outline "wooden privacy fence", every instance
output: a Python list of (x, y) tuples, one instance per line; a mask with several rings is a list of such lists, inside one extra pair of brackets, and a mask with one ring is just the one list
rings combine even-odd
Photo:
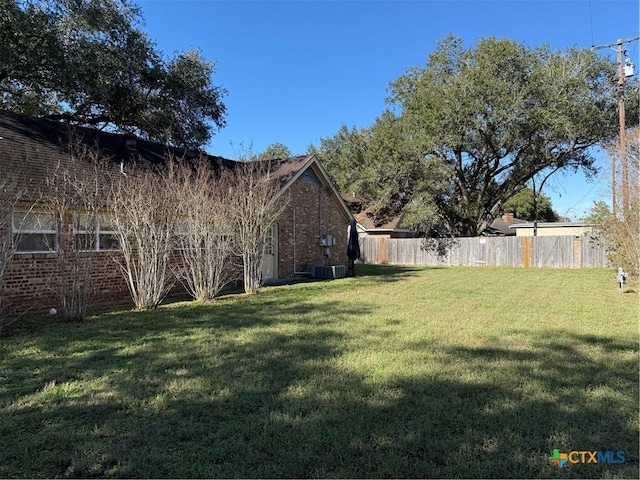
[(361, 261), (370, 264), (471, 266), (492, 266), (578, 268), (603, 268), (607, 266), (606, 247), (603, 243), (584, 236), (503, 237), (476, 237), (447, 239), (444, 255), (440, 256), (432, 249), (425, 248), (425, 239), (415, 238), (404, 238), (396, 239), (369, 237), (360, 237), (361, 249)]

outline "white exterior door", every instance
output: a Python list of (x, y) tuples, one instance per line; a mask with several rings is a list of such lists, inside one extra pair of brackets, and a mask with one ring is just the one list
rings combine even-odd
[(277, 267), (278, 263), (278, 224), (271, 225), (268, 235), (262, 262), (262, 280), (264, 281), (278, 278), (278, 271)]

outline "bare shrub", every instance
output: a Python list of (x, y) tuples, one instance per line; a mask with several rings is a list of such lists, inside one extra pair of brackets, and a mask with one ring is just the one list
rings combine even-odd
[[(610, 249), (608, 257), (613, 267), (622, 267), (631, 274), (640, 278), (640, 128), (635, 128), (627, 134), (626, 150), (628, 173), (628, 193), (626, 203), (615, 209), (619, 213), (615, 214), (602, 202), (597, 202), (594, 206), (588, 219), (596, 224), (596, 235), (606, 240)], [(614, 143), (607, 147), (608, 154), (619, 159), (621, 155), (619, 143)], [(624, 201), (621, 190), (621, 182), (617, 182), (616, 198)]]
[(175, 189), (178, 216), (177, 225), (177, 246), (181, 260), (180, 278), (187, 291), (197, 300), (206, 301), (213, 300), (225, 286), (235, 279), (235, 270), (231, 265), (233, 250), (233, 224), (228, 202), (228, 188), (205, 160), (201, 159), (194, 166), (182, 164), (177, 170)]
[(64, 316), (69, 319), (82, 320), (87, 314), (96, 294), (96, 289), (92, 281), (92, 273), (95, 267), (96, 258), (93, 253), (99, 248), (98, 231), (98, 218), (106, 203), (106, 194), (110, 189), (110, 174), (97, 148), (92, 148), (84, 144), (81, 140), (72, 136), (68, 148), (68, 158), (58, 160), (51, 175), (47, 178), (45, 191), (43, 193), (43, 208), (54, 216), (57, 231), (59, 235), (57, 245), (52, 245), (50, 250), (57, 250), (56, 261), (58, 272), (58, 281), (52, 286), (59, 298)]
[(227, 172), (225, 181), (229, 187), (229, 211), (233, 219), (234, 242), (237, 255), (242, 256), (244, 289), (246, 293), (253, 293), (261, 286), (262, 264), (270, 230), (284, 210), (288, 203), (288, 197), (280, 194), (280, 184), (273, 174), (273, 163), (266, 161), (240, 163), (232, 172)]
[(15, 178), (9, 175), (3, 175), (0, 179), (0, 282), (3, 278), (7, 268), (10, 263), (14, 253), (13, 238), (13, 213), (16, 205), (20, 198), (20, 192)]
[(127, 173), (116, 178), (109, 196), (109, 209), (112, 213), (113, 227), (117, 234), (122, 252), (122, 260), (118, 261), (136, 308), (143, 310), (156, 308), (173, 286), (175, 279), (172, 274), (169, 262), (175, 243), (175, 232), (177, 217), (175, 197), (173, 189), (175, 169), (172, 164), (160, 169), (155, 169), (148, 165), (139, 164), (129, 168)]
[[(12, 175), (3, 175), (0, 179), (0, 285), (1, 287), (8, 267), (11, 262), (15, 252), (13, 234), (13, 214), (15, 207), (20, 201), (21, 193), (16, 180)], [(4, 316), (6, 304), (1, 294), (0, 295), (0, 321)]]

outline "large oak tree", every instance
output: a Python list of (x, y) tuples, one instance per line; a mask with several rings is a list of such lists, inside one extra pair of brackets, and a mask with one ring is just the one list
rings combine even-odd
[(403, 213), (403, 226), (412, 227), (421, 232), (434, 234), (440, 220), (433, 207), (435, 192), (443, 190), (446, 171), (440, 163), (416, 150), (405, 124), (387, 110), (376, 121), (372, 127), (359, 129), (342, 126), (334, 137), (322, 138), (318, 146), (309, 146), (309, 153), (318, 156), (340, 190), (359, 199), (363, 203), (374, 224), (381, 225)]
[[(482, 232), (503, 210), (506, 201), (531, 184), (538, 189), (554, 173), (565, 170), (582, 170), (588, 174), (596, 173), (592, 146), (616, 136), (618, 131), (616, 64), (590, 50), (574, 48), (561, 52), (551, 51), (547, 46), (531, 48), (510, 40), (491, 38), (480, 40), (474, 48), (464, 50), (461, 39), (448, 36), (430, 56), (425, 67), (410, 69), (391, 84), (389, 107), (371, 127), (360, 129), (341, 127), (334, 137), (322, 139), (318, 147), (310, 147), (310, 151), (319, 155), (330, 174), (342, 190), (362, 198), (380, 222), (401, 212), (406, 214), (406, 222), (422, 232), (473, 237)], [(637, 82), (627, 81), (627, 121), (630, 126), (638, 121)]]
[(140, 27), (142, 20), (140, 9), (126, 0), (0, 0), (0, 108), (33, 115), (138, 134), (143, 137), (178, 146), (198, 147), (206, 143), (216, 128), (223, 127), (226, 110), (222, 100), (225, 90), (212, 84), (214, 63), (203, 59), (198, 51), (183, 52), (166, 59)]
[[(537, 176), (544, 178), (556, 171), (571, 169), (594, 173), (595, 169), (591, 147), (616, 135), (618, 131), (616, 76), (615, 64), (589, 50), (574, 48), (561, 52), (552, 51), (546, 46), (530, 48), (510, 40), (491, 38), (480, 40), (475, 48), (464, 50), (460, 39), (448, 36), (429, 58), (425, 68), (413, 68), (392, 83), (390, 100), (420, 151), (426, 156), (439, 159), (451, 172), (448, 190), (436, 196), (437, 206), (454, 234), (474, 236), (480, 233), (500, 211), (504, 202), (523, 189), (526, 183)], [(626, 117), (637, 124), (637, 102), (629, 102), (628, 107), (632, 112)], [(637, 84), (628, 81), (628, 87), (637, 89)]]

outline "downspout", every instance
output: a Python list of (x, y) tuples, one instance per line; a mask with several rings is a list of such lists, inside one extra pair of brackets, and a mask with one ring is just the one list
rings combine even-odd
[(321, 188), (322, 187), (318, 186), (318, 238), (322, 237), (323, 232), (322, 231), (322, 214), (321, 207), (322, 209), (321, 200)]
[(296, 268), (297, 263), (296, 246), (296, 210), (294, 206), (292, 210), (293, 212), (293, 268), (293, 275), (309, 275), (311, 272), (301, 271), (297, 271)]

